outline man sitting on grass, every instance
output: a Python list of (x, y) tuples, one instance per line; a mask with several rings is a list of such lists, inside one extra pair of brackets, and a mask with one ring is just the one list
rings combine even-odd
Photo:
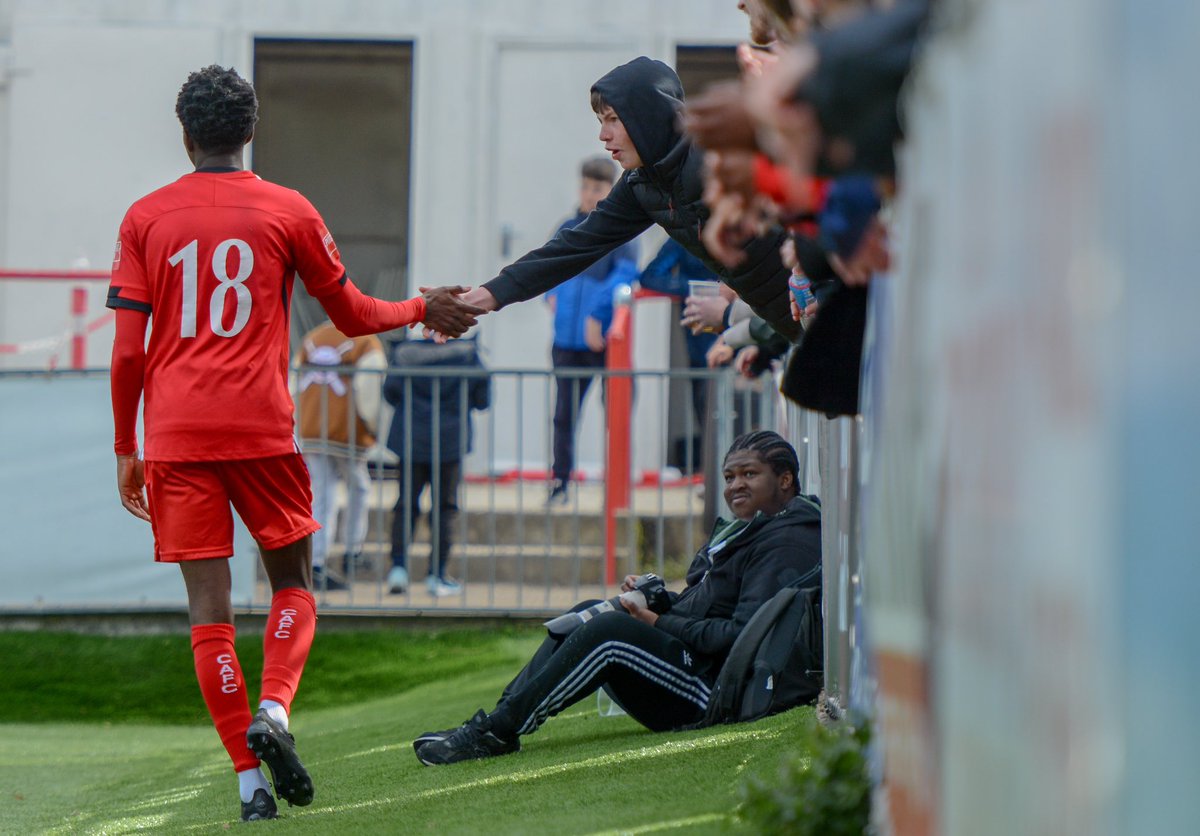
[[(724, 459), (725, 499), (736, 519), (718, 520), (709, 542), (694, 556), (683, 592), (672, 595), (671, 611), (661, 615), (622, 597), (623, 608), (597, 614), (564, 636), (550, 635), (504, 691), (491, 713), (480, 710), (459, 728), (423, 734), (413, 742), (418, 759), (427, 766), (518, 752), (520, 736), (535, 731), (545, 720), (604, 687), (629, 715), (653, 731), (680, 729), (700, 721), (705, 715), (711, 688), (733, 643), (757, 609), (787, 584), (820, 580), (820, 512), (815, 502), (798, 493), (798, 457), (792, 446), (775, 432), (757, 431), (737, 437)], [(600, 602), (588, 600), (572, 608), (576, 613)], [(634, 576), (627, 576), (621, 588), (627, 592), (633, 588)]]

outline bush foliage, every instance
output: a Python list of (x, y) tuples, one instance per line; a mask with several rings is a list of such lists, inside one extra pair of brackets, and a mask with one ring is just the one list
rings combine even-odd
[(775, 775), (766, 777), (749, 775), (741, 786), (737, 818), (758, 832), (765, 834), (793, 834), (797, 836), (861, 836), (869, 831), (871, 787), (866, 752), (870, 736), (869, 726), (865, 721), (852, 725), (845, 723), (828, 727), (815, 722), (803, 727), (796, 747), (782, 758)]

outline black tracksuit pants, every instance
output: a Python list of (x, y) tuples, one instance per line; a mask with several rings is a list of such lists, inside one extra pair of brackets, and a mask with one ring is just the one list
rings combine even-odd
[[(605, 686), (611, 696), (634, 719), (654, 731), (677, 729), (699, 721), (704, 715), (710, 693), (711, 680), (697, 673), (691, 652), (677, 639), (622, 612), (609, 612), (598, 615), (571, 632), (565, 639), (547, 638), (530, 661), (507, 687), (490, 717), (492, 732), (503, 738), (534, 732), (545, 720)], [(586, 601), (573, 608), (573, 612), (587, 608), (598, 601)]]

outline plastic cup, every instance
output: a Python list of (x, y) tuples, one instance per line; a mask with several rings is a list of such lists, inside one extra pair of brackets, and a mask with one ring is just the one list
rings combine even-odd
[(720, 295), (720, 282), (708, 280), (688, 280), (689, 297), (710, 297)]
[(607, 694), (604, 688), (600, 688), (597, 692), (597, 707), (599, 716), (603, 717), (622, 716), (627, 713)]

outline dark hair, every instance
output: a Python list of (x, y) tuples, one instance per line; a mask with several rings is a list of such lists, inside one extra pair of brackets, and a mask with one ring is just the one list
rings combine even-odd
[(233, 69), (225, 69), (217, 65), (211, 65), (189, 75), (177, 96), (175, 112), (184, 129), (199, 148), (212, 152), (225, 152), (239, 150), (250, 138), (257, 120), (258, 103), (253, 87)]
[(587, 159), (581, 165), (580, 172), (582, 177), (607, 183), (611, 185), (616, 181), (618, 168), (615, 162), (607, 157), (598, 155)]
[(591, 107), (594, 113), (599, 114), (604, 110), (611, 107), (598, 90), (593, 88), (590, 94), (590, 101)]
[(799, 462), (795, 449), (781, 436), (773, 431), (761, 430), (744, 434), (736, 438), (727, 452), (725, 459), (736, 452), (745, 451), (755, 453), (778, 475), (788, 472), (793, 476), (793, 489), (798, 494), (800, 489), (799, 484)]

